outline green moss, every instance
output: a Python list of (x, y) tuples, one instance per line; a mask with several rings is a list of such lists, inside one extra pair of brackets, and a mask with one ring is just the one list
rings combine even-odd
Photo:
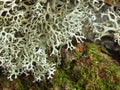
[(25, 90), (24, 86), (23, 85), (20, 80), (21, 79), (18, 79), (14, 81), (14, 82), (16, 86), (14, 86), (18, 88), (18, 90)]
[(99, 49), (97, 45), (93, 43), (88, 43), (87, 48), (87, 53), (90, 58), (90, 59), (94, 65), (99, 65), (99, 64), (104, 58), (100, 55), (100, 51), (97, 50)]
[(58, 86), (60, 85), (61, 86), (62, 84), (70, 82), (72, 85), (72, 87), (77, 89), (78, 90), (84, 90), (82, 89), (89, 90), (105, 90), (110, 89), (108, 90), (118, 89), (116, 90), (120, 89), (120, 83), (116, 81), (116, 79), (119, 80), (120, 78), (120, 70), (119, 72), (120, 67), (116, 67), (116, 65), (112, 62), (103, 57), (100, 53), (100, 47), (95, 44), (91, 43), (87, 43), (86, 54), (89, 57), (87, 58), (86, 59), (86, 63), (84, 60), (80, 60), (84, 58), (81, 56), (81, 52), (76, 55), (80, 55), (80, 56), (77, 61), (76, 59), (76, 64), (71, 63), (67, 62), (64, 65), (63, 69), (58, 70), (58, 75), (56, 83), (59, 83)]

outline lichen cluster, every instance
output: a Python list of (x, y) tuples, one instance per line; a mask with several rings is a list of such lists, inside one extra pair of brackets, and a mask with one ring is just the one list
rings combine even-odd
[(108, 35), (112, 35), (110, 31), (114, 32), (118, 30), (120, 26), (119, 23), (120, 18), (119, 14), (115, 10), (110, 8), (106, 8), (104, 2), (100, 0), (45, 0), (0, 0), (0, 66), (4, 69), (4, 73), (6, 73), (7, 74), (9, 79), (12, 80), (13, 78), (17, 78), (18, 75), (24, 74), (29, 75), (30, 72), (34, 77), (36, 81), (40, 81), (46, 77), (47, 75), (47, 78), (51, 78), (54, 73), (55, 69), (55, 64), (57, 63), (53, 63), (49, 60), (48, 56), (50, 55), (45, 51), (49, 48), (51, 48), (50, 56), (51, 55), (55, 55), (59, 57), (60, 57), (60, 48), (61, 46), (66, 44), (67, 45), (67, 49), (71, 50), (75, 48), (76, 47), (72, 44), (72, 40), (74, 37), (77, 43), (81, 43), (85, 40), (84, 39), (88, 38), (91, 40), (99, 40), (104, 36)]

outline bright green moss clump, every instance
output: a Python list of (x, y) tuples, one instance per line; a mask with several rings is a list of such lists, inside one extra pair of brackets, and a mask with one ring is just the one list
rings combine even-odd
[[(59, 86), (59, 87), (64, 86), (67, 88), (66, 83), (67, 83), (70, 88), (70, 90), (76, 89), (79, 90), (119, 90), (120, 88), (120, 67), (113, 63), (113, 61), (108, 59), (104, 57), (100, 51), (101, 51), (100, 46), (91, 43), (87, 43), (86, 46), (86, 50), (84, 51), (86, 55), (86, 57), (84, 56), (82, 56), (76, 60), (70, 63), (67, 59), (67, 61), (64, 65), (63, 67), (57, 69), (59, 70), (56, 72), (56, 76), (53, 80), (53, 82)], [(65, 90), (67, 90), (66, 88)], [(67, 68), (68, 67), (70, 68)]]

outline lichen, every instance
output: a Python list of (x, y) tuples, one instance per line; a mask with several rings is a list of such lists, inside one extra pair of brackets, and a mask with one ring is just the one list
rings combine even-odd
[[(67, 46), (66, 50), (72, 50), (76, 47), (72, 44), (73, 37), (77, 43), (83, 43), (86, 38), (94, 40), (94, 41), (99, 40), (104, 36), (108, 35), (112, 35), (110, 31), (114, 32), (118, 30), (120, 25), (119, 24), (118, 20), (120, 20), (120, 17), (118, 13), (117, 14), (113, 8), (112, 11), (109, 7), (104, 9), (104, 7), (105, 3), (101, 0), (73, 0), (75, 1), (69, 0), (15, 0), (1, 0), (0, 3), (0, 66), (4, 69), (4, 73), (7, 74), (9, 79), (12, 80), (13, 78), (17, 78), (20, 75), (24, 73), (25, 75), (29, 75), (30, 73), (34, 76), (35, 80), (36, 81), (40, 81), (46, 77), (47, 75), (47, 79), (50, 79), (54, 73), (55, 69), (55, 65), (59, 63), (58, 62), (54, 63), (50, 61), (48, 57), (54, 55), (56, 55), (59, 59), (61, 56), (61, 47), (66, 44)], [(49, 54), (46, 52), (48, 48), (51, 50)]]

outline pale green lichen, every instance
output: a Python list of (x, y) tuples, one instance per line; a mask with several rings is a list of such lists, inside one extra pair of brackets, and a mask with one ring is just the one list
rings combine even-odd
[[(75, 1), (69, 0), (49, 0), (51, 1), (43, 0), (32, 0), (34, 1), (28, 0), (1, 0), (0, 3), (0, 37), (0, 66), (3, 67), (5, 73), (8, 74), (8, 78), (12, 81), (12, 77), (17, 78), (17, 76), (23, 74), (29, 75), (29, 71), (33, 75), (36, 81), (40, 81), (46, 77), (44, 76), (49, 76), (46, 78), (52, 78), (53, 73), (54, 75), (55, 67), (56, 63), (52, 63), (48, 58), (49, 54), (45, 52), (48, 48), (52, 48), (50, 54), (51, 55), (55, 55), (59, 57), (60, 57), (61, 53), (60, 54), (61, 46), (62, 46), (66, 44), (67, 46), (67, 50), (71, 50), (75, 48), (75, 47), (72, 42), (72, 38), (76, 38), (75, 39), (77, 43), (81, 43), (85, 40), (84, 39), (88, 38), (96, 40), (100, 40), (103, 36), (110, 35), (111, 35), (110, 31), (114, 32), (118, 30), (119, 26), (118, 20), (120, 19), (118, 14), (115, 13), (114, 10), (112, 11), (108, 9), (107, 8), (105, 12), (101, 12), (101, 8), (104, 3), (104, 1), (102, 5), (98, 0), (73, 0)], [(105, 18), (103, 17), (107, 17), (107, 19)]]

